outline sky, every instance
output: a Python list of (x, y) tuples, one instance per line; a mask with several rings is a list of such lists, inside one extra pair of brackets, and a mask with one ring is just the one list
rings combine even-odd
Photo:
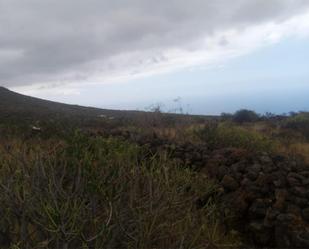
[(181, 111), (196, 114), (218, 114), (222, 112), (233, 112), (242, 108), (252, 109), (261, 112), (270, 112), (281, 113), (300, 110), (309, 110), (309, 103), (307, 96), (309, 92), (309, 0), (189, 0), (117, 0), (113, 1), (103, 0), (66, 0), (62, 1), (48, 0), (0, 0), (0, 85), (23, 94), (61, 102), (105, 108), (150, 110), (153, 105), (160, 105), (163, 110), (172, 112)]

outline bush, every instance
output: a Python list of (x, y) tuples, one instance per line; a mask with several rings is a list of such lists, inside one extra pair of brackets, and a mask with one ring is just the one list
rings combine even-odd
[(209, 146), (210, 149), (217, 149), (221, 148), (230, 147), (240, 148), (255, 152), (258, 151), (269, 151), (274, 150), (275, 144), (271, 140), (264, 136), (259, 133), (253, 131), (249, 131), (241, 127), (233, 126), (230, 124), (209, 123), (197, 132), (198, 137)]
[(219, 229), (219, 219), (217, 215), (216, 199), (212, 198), (202, 209), (196, 209), (195, 200), (207, 192), (214, 191), (214, 185), (211, 181), (195, 172), (169, 161), (165, 155), (157, 155), (141, 161), (141, 155), (145, 155), (143, 148), (115, 139), (90, 138), (76, 131), (74, 135), (60, 142), (29, 140), (25, 142), (14, 140), (0, 144), (0, 214), (0, 248), (10, 248), (140, 248), (202, 248), (207, 245), (231, 244), (234, 240)]
[(301, 112), (300, 114), (294, 115), (290, 117), (285, 121), (284, 126), (285, 128), (292, 129), (296, 131), (301, 133), (308, 141), (309, 137), (309, 113), (307, 112)]
[(238, 110), (233, 116), (233, 121), (239, 123), (251, 122), (255, 122), (259, 120), (259, 115), (253, 111), (249, 110), (243, 109), (242, 110)]

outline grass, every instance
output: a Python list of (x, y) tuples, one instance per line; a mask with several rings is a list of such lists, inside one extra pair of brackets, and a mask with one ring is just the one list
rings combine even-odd
[(296, 115), (288, 118), (284, 123), (284, 127), (291, 129), (300, 133), (301, 133), (306, 140), (309, 141), (309, 113), (303, 112), (301, 112)]
[(288, 154), (294, 155), (298, 155), (302, 157), (304, 159), (305, 163), (309, 164), (309, 143), (303, 142), (291, 142), (287, 144), (281, 146), (279, 150), (283, 153)]
[[(188, 145), (198, 148), (202, 146), (208, 147), (210, 155), (213, 150), (228, 148), (239, 148), (249, 152), (283, 152), (287, 155), (301, 154), (309, 163), (309, 148), (306, 136), (308, 121), (303, 115), (279, 119), (266, 119), (249, 123), (236, 123), (229, 119), (201, 119), (196, 117), (172, 116), (158, 112), (153, 117), (149, 113), (129, 122), (123, 120), (87, 119), (68, 119), (37, 121), (9, 120), (0, 124), (0, 248), (57, 248), (61, 249), (80, 248), (217, 248), (240, 245), (240, 239), (231, 231), (226, 231), (222, 225), (224, 222), (220, 210), (220, 199), (217, 195), (218, 186), (203, 173), (197, 172), (180, 160), (174, 160), (167, 155), (163, 145), (157, 150), (146, 145), (155, 139), (177, 146)], [(35, 134), (30, 128), (34, 124), (42, 128), (42, 132)], [(203, 206), (197, 204), (203, 198)], [(204, 203), (205, 195), (210, 197)], [(75, 127), (80, 127), (83, 131), (78, 131)]]
[(195, 200), (207, 192), (214, 191), (215, 185), (211, 180), (172, 162), (163, 154), (143, 158), (144, 148), (116, 139), (92, 138), (76, 132), (60, 141), (56, 140), (33, 138), (26, 141), (15, 139), (3, 140), (0, 146), (0, 198), (2, 203), (0, 207), (0, 236), (1, 248), (145, 248), (212, 248), (224, 245), (235, 245), (237, 240), (234, 236), (224, 233), (221, 227), (216, 198), (211, 198), (203, 208), (196, 208)]
[(255, 152), (260, 151), (274, 151), (276, 147), (276, 143), (266, 136), (256, 131), (247, 129), (246, 127), (238, 125), (228, 122), (220, 122), (222, 123), (214, 122), (209, 122), (202, 127), (198, 127), (194, 132), (195, 136), (201, 141), (206, 143), (211, 150), (216, 149), (228, 147), (232, 147), (244, 149)]
[[(219, 186), (205, 175), (205, 171), (194, 172), (194, 162), (187, 157), (196, 157), (195, 151), (202, 160), (202, 167), (209, 156), (216, 155), (226, 148), (240, 148), (241, 156), (246, 157), (246, 152), (252, 156), (259, 152), (277, 153), (282, 151), (286, 156), (300, 154), (309, 163), (308, 129), (309, 125), (308, 113), (303, 112), (287, 115), (254, 115), (253, 119), (250, 111), (244, 110), (236, 114), (248, 114), (235, 121), (235, 115), (227, 114), (209, 117), (162, 113), (159, 107), (153, 109), (153, 113), (113, 111), (58, 104), (19, 95), (0, 88), (0, 201), (0, 248), (22, 249), (39, 248), (65, 249), (138, 248), (215, 248), (236, 247), (240, 245), (242, 240), (233, 229), (228, 216), (223, 209)], [(170, 149), (175, 150), (180, 154), (179, 158), (169, 158)], [(41, 132), (32, 131), (33, 126), (41, 127)], [(244, 241), (248, 241), (247, 234), (242, 234)]]

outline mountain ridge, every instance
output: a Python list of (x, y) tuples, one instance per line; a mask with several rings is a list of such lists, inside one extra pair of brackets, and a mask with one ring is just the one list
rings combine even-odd
[(0, 114), (13, 115), (33, 115), (39, 117), (49, 116), (60, 115), (68, 117), (74, 116), (95, 117), (99, 115), (126, 116), (139, 112), (137, 111), (124, 111), (118, 110), (104, 109), (93, 107), (70, 104), (61, 103), (29, 96), (14, 92), (0, 85)]

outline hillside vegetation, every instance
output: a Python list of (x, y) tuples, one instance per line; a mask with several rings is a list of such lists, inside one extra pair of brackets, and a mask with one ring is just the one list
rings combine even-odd
[(247, 110), (241, 110), (233, 114), (224, 114), (220, 117), (212, 117), (166, 114), (159, 112), (131, 112), (113, 111), (59, 104), (16, 94), (5, 89), (0, 89), (0, 98), (0, 248), (181, 248), (271, 247), (278, 248), (305, 248), (309, 246), (309, 195), (308, 191), (309, 181), (309, 114), (304, 112), (283, 116), (267, 114), (262, 116)]

